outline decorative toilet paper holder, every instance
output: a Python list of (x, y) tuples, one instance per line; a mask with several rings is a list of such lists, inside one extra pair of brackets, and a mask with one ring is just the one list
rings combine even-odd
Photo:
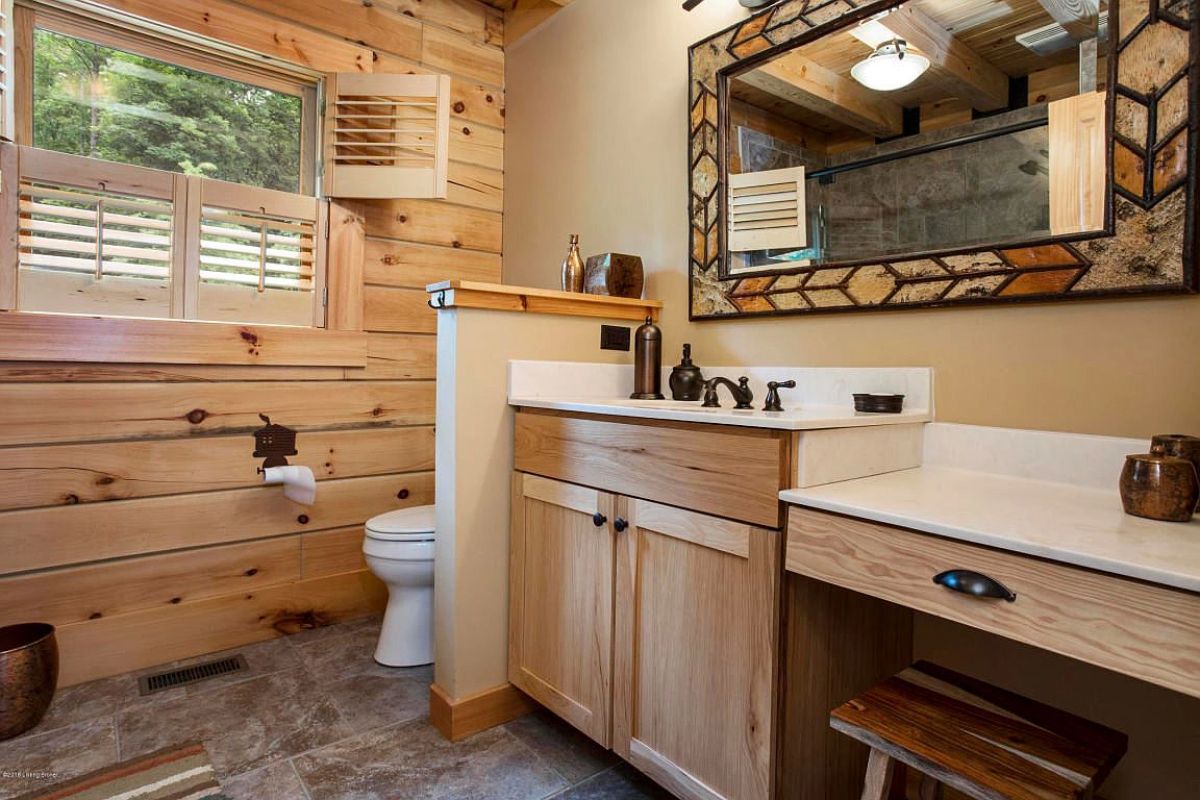
[(268, 468), (288, 465), (287, 456), (296, 456), (298, 452), (295, 446), (297, 433), (293, 430), (281, 425), (271, 423), (270, 418), (261, 412), (258, 417), (266, 423), (265, 427), (255, 431), (256, 448), (253, 454), (254, 458), (266, 459), (257, 472), (263, 472)]

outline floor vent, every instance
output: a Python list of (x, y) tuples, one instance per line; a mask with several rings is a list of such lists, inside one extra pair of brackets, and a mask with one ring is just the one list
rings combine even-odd
[(244, 670), (248, 668), (244, 656), (238, 655), (233, 657), (220, 659), (191, 666), (150, 675), (139, 679), (140, 695), (147, 695), (177, 687), (188, 685)]

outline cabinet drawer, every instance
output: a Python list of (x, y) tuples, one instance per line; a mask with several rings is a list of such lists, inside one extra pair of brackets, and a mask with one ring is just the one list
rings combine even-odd
[[(786, 554), (787, 570), (1046, 649), (1200, 698), (1200, 595), (925, 534), (792, 506), (788, 514)], [(936, 574), (949, 569), (972, 570), (996, 579), (1017, 595), (1014, 602), (977, 598), (945, 589), (931, 581)]]
[(780, 506), (778, 496), (790, 464), (789, 435), (785, 432), (711, 425), (690, 425), (656, 422), (650, 424), (604, 417), (569, 415), (523, 410), (516, 415), (514, 465), (517, 470), (579, 484), (632, 497), (659, 502), (776, 529), (780, 527)]

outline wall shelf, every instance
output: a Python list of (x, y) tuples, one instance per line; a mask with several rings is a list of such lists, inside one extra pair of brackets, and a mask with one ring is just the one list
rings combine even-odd
[(427, 287), (430, 297), (430, 305), (436, 309), (457, 308), (471, 308), (642, 321), (649, 316), (657, 321), (663, 306), (662, 301), (633, 299), (456, 280), (433, 283)]

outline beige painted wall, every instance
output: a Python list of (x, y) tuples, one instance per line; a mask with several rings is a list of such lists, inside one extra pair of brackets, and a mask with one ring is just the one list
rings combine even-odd
[(642, 254), (648, 270), (648, 294), (667, 302), (663, 325), (669, 355), (684, 341), (692, 341), (700, 364), (741, 363), (826, 366), (925, 365), (936, 368), (938, 416), (946, 421), (1141, 437), (1170, 430), (1200, 432), (1200, 363), (1193, 344), (1200, 340), (1200, 298), (1175, 298), (840, 315), (820, 317), (687, 323), (686, 168), (687, 46), (746, 16), (735, 0), (708, 0), (689, 14), (674, 0), (577, 0), (543, 27), (508, 49), (504, 281), (513, 284), (554, 287), (569, 233), (580, 232), (585, 254), (611, 250)]
[(456, 701), (507, 682), (508, 569), (514, 410), (507, 405), (508, 360), (556, 360), (629, 363), (629, 354), (598, 350), (601, 323), (630, 324), (622, 321), (473, 309), (439, 311), (438, 348), (436, 493), (437, 497), (437, 535), (435, 559), (435, 682)]
[[(1176, 430), (1200, 433), (1200, 298), (1146, 299), (983, 309), (956, 309), (700, 323), (686, 321), (687, 45), (745, 17), (736, 0), (709, 0), (689, 15), (676, 0), (577, 0), (543, 27), (507, 50), (507, 119), (504, 280), (513, 284), (554, 287), (569, 233), (580, 232), (586, 254), (611, 250), (642, 254), (648, 270), (648, 295), (666, 301), (663, 325), (669, 354), (690, 340), (700, 364), (737, 363), (828, 366), (923, 365), (936, 368), (938, 417), (945, 421), (1133, 436)], [(1105, 795), (1115, 800), (1191, 798), (1195, 767), (1187, 761), (1200, 744), (1200, 702), (1053, 656), (1001, 642), (998, 657), (988, 656), (991, 643), (953, 625), (923, 625), (917, 644), (921, 654), (1128, 730), (1135, 744)]]

